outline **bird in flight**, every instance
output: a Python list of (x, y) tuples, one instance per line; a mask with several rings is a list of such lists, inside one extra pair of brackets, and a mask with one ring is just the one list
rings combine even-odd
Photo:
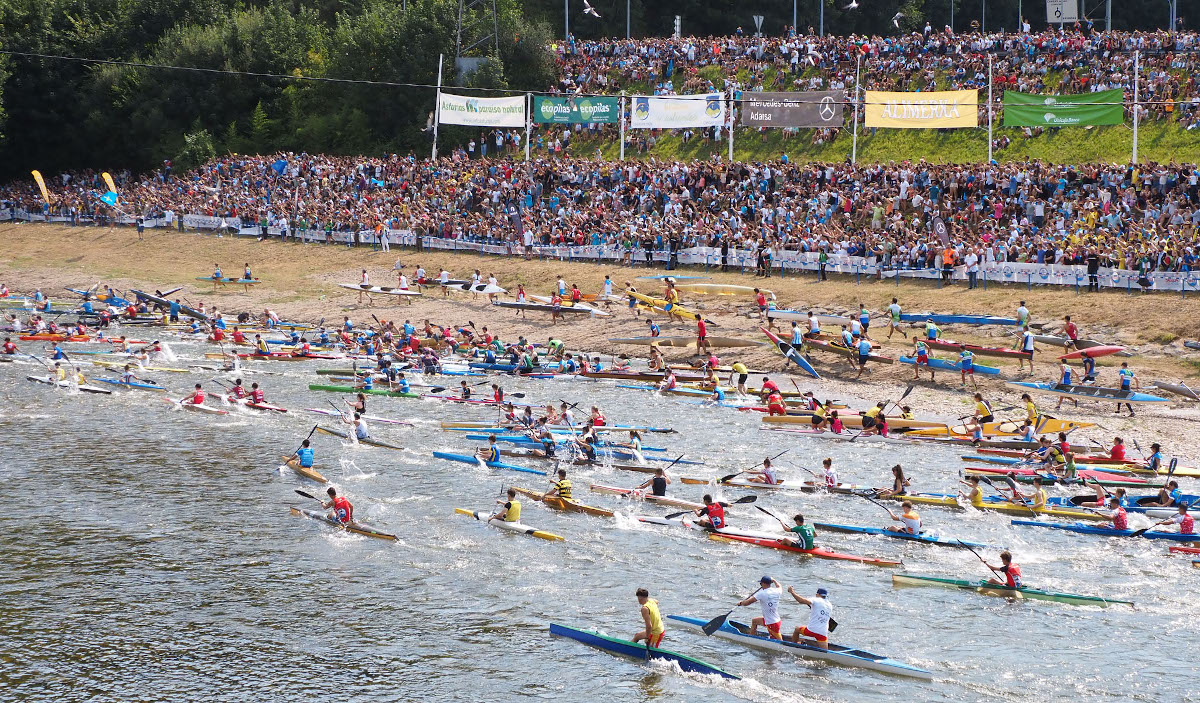
[(902, 12), (897, 12), (892, 18), (892, 23), (898, 30), (900, 27), (899, 20), (905, 16)]
[(584, 15), (590, 15), (597, 18), (601, 17), (594, 8), (587, 0), (583, 0), (584, 8)]

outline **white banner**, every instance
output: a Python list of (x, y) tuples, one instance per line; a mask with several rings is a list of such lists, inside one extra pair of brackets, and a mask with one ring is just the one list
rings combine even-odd
[(499, 98), (487, 98), (440, 93), (439, 124), (491, 127), (511, 127), (522, 128), (526, 126), (526, 100), (524, 96), (518, 96)]
[(633, 96), (633, 110), (630, 128), (667, 128), (708, 127), (724, 125), (726, 108), (724, 96), (718, 93), (703, 95), (675, 96)]
[(1077, 0), (1047, 0), (1046, 4), (1047, 10), (1047, 22), (1052, 24), (1055, 23), (1073, 23), (1079, 21), (1078, 8)]

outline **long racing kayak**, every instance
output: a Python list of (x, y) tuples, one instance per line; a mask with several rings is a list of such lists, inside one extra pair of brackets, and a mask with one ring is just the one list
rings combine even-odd
[(323, 485), (329, 481), (314, 467), (305, 467), (301, 465), (297, 459), (293, 459), (287, 456), (281, 455), (280, 458), (286, 467), (303, 477)]
[(1135, 605), (1132, 601), (1049, 591), (1028, 587), (1014, 588), (988, 583), (984, 581), (970, 581), (909, 574), (892, 574), (893, 586), (936, 586), (974, 591), (981, 594), (1016, 599), (1042, 600), (1075, 605), (1092, 605), (1103, 607), (1114, 604)]
[(896, 566), (903, 565), (900, 561), (846, 554), (832, 551), (819, 547), (805, 549), (781, 538), (769, 539), (732, 534), (721, 534), (715, 533), (709, 535), (710, 540), (716, 541), (745, 543), (763, 547), (807, 555), (823, 559), (849, 561), (878, 566)]
[(821, 379), (815, 368), (805, 358), (802, 353), (790, 344), (784, 341), (766, 328), (760, 326), (760, 329), (785, 357), (794, 363), (814, 378)]
[(490, 519), (489, 515), (482, 511), (474, 511), (462, 508), (455, 508), (456, 513), (470, 516), (480, 521), (484, 521), (491, 526), (502, 530), (531, 536), (550, 541), (566, 541), (562, 536), (531, 527), (518, 522), (512, 522), (496, 519)]
[(589, 489), (594, 492), (612, 494), (643, 501), (695, 510), (705, 506), (701, 503), (665, 496), (660, 496), (648, 493), (643, 489), (626, 488), (609, 486), (598, 484), (591, 484)]
[[(1011, 520), (1012, 525), (1040, 527), (1061, 530), (1078, 533), (1105, 536), (1128, 537), (1133, 536), (1134, 530), (1120, 530), (1110, 527), (1104, 527), (1079, 523), (1055, 523), (1021, 520)], [(1148, 531), (1138, 536), (1148, 539), (1160, 539), (1183, 542), (1200, 543), (1200, 534), (1185, 534), (1156, 531)]]
[[(804, 643), (796, 643), (760, 635), (749, 635), (750, 626), (736, 621), (727, 620), (712, 636), (746, 646), (768, 651), (788, 653), (802, 658), (820, 660), (844, 666), (872, 670), (890, 674), (928, 680), (934, 679), (932, 672), (880, 655), (852, 647), (830, 643), (827, 649)], [(698, 618), (668, 614), (667, 619), (680, 623), (688, 629), (701, 632), (707, 621)]]
[[(441, 459), (475, 465), (477, 465), (482, 460), (474, 456), (438, 451), (433, 451), (433, 457)], [(501, 462), (483, 462), (490, 468), (506, 469), (509, 470), (546, 476), (547, 472)]]
[(304, 517), (318, 521), (340, 530), (358, 535), (391, 541), (396, 541), (399, 539), (394, 535), (382, 532), (360, 523), (343, 524), (330, 518), (324, 513), (320, 511), (291, 507), (290, 512), (293, 516)]
[(361, 392), (368, 395), (374, 395), (391, 397), (412, 398), (420, 397), (418, 393), (396, 391), (383, 388), (378, 388), (366, 389), (349, 386), (321, 384), (309, 384), (308, 390), (335, 392), (344, 393), (354, 393)]
[(1135, 391), (1087, 385), (1078, 385), (1023, 382), (1008, 382), (1008, 385), (1038, 392), (1051, 394), (1071, 398), (1083, 398), (1106, 401), (1114, 401), (1122, 403), (1168, 403), (1169, 399)]
[[(71, 383), (65, 380), (59, 381), (53, 381), (45, 377), (31, 376), (26, 376), (27, 380), (44, 384), (56, 386), (62, 388), (72, 388)], [(76, 386), (81, 392), (100, 394), (111, 394), (113, 391), (103, 388), (85, 384)]]
[(550, 508), (566, 512), (578, 512), (601, 517), (614, 517), (613, 511), (580, 503), (572, 499), (565, 499), (554, 496), (543, 498), (543, 492), (537, 491), (516, 486), (508, 486), (517, 493), (541, 502)]
[(604, 635), (594, 631), (589, 631), (553, 623), (550, 626), (550, 635), (568, 638), (605, 651), (639, 660), (659, 659), (671, 662), (679, 666), (685, 672), (719, 676), (737, 681), (740, 677), (729, 673), (713, 665), (688, 656), (664, 649)]
[[(952, 372), (961, 372), (961, 365), (955, 362), (929, 357), (928, 364), (931, 369)], [(973, 364), (973, 370), (977, 373), (984, 375), (999, 375), (1000, 369), (995, 367)], [(916, 362), (916, 358), (911, 356), (899, 356), (899, 362), (903, 364), (914, 365)]]
[(161, 386), (154, 384), (139, 382), (127, 382), (117, 379), (99, 379), (93, 379), (97, 382), (126, 387), (132, 389), (159, 391), (166, 391), (167, 389)]
[[(394, 445), (371, 438), (361, 439), (355, 438), (356, 443), (364, 445), (394, 450), (403, 450), (404, 447)], [(349, 434), (335, 429), (318, 426), (317, 431), (325, 434), (347, 439), (351, 438)]]
[(882, 528), (865, 526), (858, 526), (824, 523), (813, 523), (814, 528), (836, 531), (889, 537), (921, 543), (955, 547), (968, 547), (980, 549), (991, 549), (991, 545), (932, 535), (927, 532), (915, 534)]

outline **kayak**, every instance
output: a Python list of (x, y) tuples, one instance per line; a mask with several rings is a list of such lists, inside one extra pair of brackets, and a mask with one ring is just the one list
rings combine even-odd
[[(697, 321), (703, 317), (699, 314), (678, 304), (674, 304), (669, 311), (666, 310), (667, 300), (655, 298), (643, 294), (627, 290), (625, 292), (627, 296), (651, 306), (655, 312), (672, 316), (676, 316), (691, 321)], [(706, 323), (716, 325), (712, 321), (705, 319)]]
[[(1104, 457), (1076, 457), (1075, 461), (1077, 465), (1092, 467), (1096, 470), (1118, 475), (1123, 479), (1128, 474), (1140, 474), (1153, 476), (1165, 475), (1170, 471), (1169, 467), (1160, 467), (1157, 472), (1150, 469), (1143, 464), (1132, 461), (1114, 461), (1110, 462)], [(1007, 465), (1020, 465), (1025, 463), (1018, 451), (1018, 456), (977, 456), (971, 455), (963, 456), (961, 460)], [(1172, 475), (1176, 477), (1200, 478), (1200, 469), (1192, 467), (1176, 467)], [(1094, 470), (1089, 468), (1084, 471)]]
[(237, 405), (256, 410), (272, 412), (285, 413), (289, 411), (286, 408), (264, 403), (256, 403), (244, 398), (242, 399), (231, 399), (230, 402)]
[[(780, 309), (771, 309), (769, 308), (766, 313), (768, 319), (774, 319), (790, 321), (800, 321), (807, 322), (808, 318), (808, 312), (804, 311)], [(843, 325), (848, 326), (852, 323), (850, 317), (844, 316), (820, 314), (813, 314), (819, 325), (825, 325), (834, 327)]]
[(219, 353), (206, 353), (204, 357), (214, 359), (222, 359), (228, 357), (236, 356), (241, 359), (254, 360), (281, 361), (326, 360), (337, 359), (342, 357), (326, 354), (308, 353), (310, 354), (298, 354), (290, 352), (273, 352), (269, 354), (249, 353), (239, 353), (235, 354), (218, 352)]
[[(858, 351), (841, 345), (842, 344), (817, 339), (807, 338), (804, 343), (819, 350), (820, 350), (834, 353), (851, 359), (857, 361), (859, 355)], [(895, 364), (896, 360), (894, 358), (873, 354), (869, 354), (866, 360), (884, 364)]]
[(405, 393), (397, 390), (389, 390), (385, 388), (376, 388), (368, 389), (358, 388), (351, 386), (320, 384), (309, 384), (308, 390), (323, 391), (345, 393), (356, 393), (360, 392), (369, 395), (374, 395), (391, 397), (412, 398), (420, 397), (419, 393), (409, 392)]
[(303, 477), (321, 484), (328, 483), (327, 479), (314, 467), (305, 467), (301, 465), (298, 459), (294, 459), (287, 456), (281, 455), (280, 458), (284, 463), (284, 465)]
[(46, 333), (30, 334), (17, 336), (20, 341), (46, 341), (87, 342), (91, 338), (87, 335), (72, 335), (70, 336), (62, 334)]
[[(370, 438), (364, 439), (355, 439), (358, 444), (394, 450), (402, 450), (405, 448)], [(318, 426), (317, 431), (321, 433), (338, 437), (345, 439), (351, 439), (348, 433), (329, 428)]]
[(990, 545), (944, 537), (934, 536), (926, 532), (916, 535), (898, 531), (875, 527), (845, 525), (826, 523), (813, 523), (813, 528), (844, 532), (855, 533), (889, 537), (922, 543), (956, 547), (968, 547), (980, 549), (992, 549)]
[[(444, 422), (440, 423), (442, 429), (450, 431), (471, 431), (475, 432), (510, 431), (516, 429), (524, 429), (523, 425), (516, 424), (500, 425), (490, 422), (472, 422), (468, 421), (454, 422)], [(595, 427), (596, 432), (629, 432), (650, 433), (675, 433), (674, 428), (622, 425), (604, 425)], [(570, 432), (572, 428), (566, 425), (546, 425), (550, 430), (556, 432)]]
[(566, 512), (578, 512), (601, 517), (614, 517), (613, 511), (580, 503), (572, 499), (564, 499), (554, 496), (543, 498), (543, 492), (533, 490), (515, 486), (508, 486), (517, 493), (541, 502), (550, 508)]
[(1101, 607), (1117, 604), (1134, 606), (1132, 601), (1041, 590), (1029, 587), (1013, 588), (988, 583), (984, 581), (970, 581), (909, 574), (892, 574), (893, 586), (937, 586), (974, 591), (981, 594), (1016, 599), (1041, 600), (1076, 605), (1093, 605)]
[(1135, 391), (1086, 385), (1077, 385), (1023, 382), (1008, 382), (1008, 385), (1044, 393), (1073, 398), (1083, 398), (1112, 401), (1124, 403), (1170, 402), (1168, 399)]
[(1173, 553), (1196, 554), (1200, 554), (1200, 547), (1171, 546), (1169, 548), (1169, 552)]
[(488, 525), (503, 530), (527, 535), (550, 541), (565, 541), (564, 537), (528, 526), (518, 522), (512, 522), (496, 519), (489, 519), (490, 515), (482, 511), (473, 511), (462, 508), (455, 508), (455, 513), (471, 516), (480, 521), (486, 521)]
[(304, 517), (322, 522), (337, 529), (354, 534), (391, 541), (399, 540), (395, 535), (385, 533), (360, 523), (343, 524), (332, 519), (321, 511), (291, 507), (290, 512), (293, 516)]
[[(1011, 520), (1012, 525), (1039, 527), (1061, 530), (1083, 534), (1124, 537), (1133, 536), (1134, 530), (1118, 530), (1114, 528), (1097, 526), (1080, 523), (1053, 523), (1023, 520)], [(1200, 544), (1200, 534), (1185, 534), (1156, 531), (1147, 531), (1139, 536), (1149, 539), (1159, 539)]]
[[(534, 303), (528, 302), (495, 301), (491, 304), (496, 307), (529, 311), (554, 312), (556, 308), (549, 304)], [(590, 308), (577, 308), (563, 305), (557, 309), (560, 314), (570, 313), (579, 314), (590, 314), (595, 310)]]
[[(71, 383), (65, 380), (61, 381), (52, 381), (47, 378), (34, 376), (26, 376), (28, 380), (48, 385), (53, 385), (62, 388), (72, 388)], [(103, 388), (85, 384), (76, 387), (82, 392), (101, 394), (111, 394), (113, 391)]]
[(370, 294), (383, 294), (399, 296), (421, 296), (422, 292), (415, 290), (409, 290), (380, 286), (375, 286), (360, 284), (340, 284), (339, 282), (338, 286), (344, 288)]
[(761, 292), (770, 299), (775, 300), (775, 294), (769, 290), (747, 286), (727, 284), (701, 284), (681, 284), (676, 286), (679, 290), (700, 295), (724, 295), (729, 296), (746, 295), (751, 296)]
[[(473, 456), (439, 451), (433, 451), (433, 457), (441, 459), (474, 465), (478, 465), (481, 460)], [(501, 462), (484, 462), (490, 468), (497, 468), (545, 476), (548, 475), (547, 472)]]
[[(1052, 435), (1061, 432), (1069, 433), (1075, 430), (1094, 426), (1094, 423), (1068, 421), (1041, 415), (1035, 429), (1035, 433)], [(937, 437), (942, 436), (970, 436), (973, 432), (964, 425), (957, 425), (949, 427), (942, 425), (937, 428), (919, 428), (906, 433), (910, 436)], [(1023, 421), (997, 421), (984, 424), (983, 429), (983, 435), (1021, 435)]]
[[(920, 420), (910, 420), (895, 416), (886, 416), (888, 427), (892, 430), (920, 430), (942, 434), (948, 431), (946, 424), (941, 422)], [(813, 413), (809, 411), (801, 411), (785, 416), (768, 416), (761, 419), (764, 424), (803, 424), (811, 426), (811, 418)], [(839, 412), (839, 416), (846, 428), (861, 429), (862, 414), (856, 413)], [(916, 434), (910, 431), (906, 434)]]
[(166, 391), (167, 389), (161, 386), (154, 384), (139, 382), (127, 382), (117, 379), (93, 379), (97, 382), (126, 387), (132, 389), (136, 389), (158, 391)]
[[(767, 651), (788, 653), (802, 658), (820, 660), (844, 666), (872, 670), (885, 673), (927, 680), (933, 680), (932, 672), (880, 655), (847, 646), (830, 643), (827, 649), (800, 642), (796, 643), (760, 635), (749, 635), (750, 626), (737, 621), (726, 620), (713, 636), (750, 647)], [(689, 630), (702, 632), (707, 621), (697, 618), (668, 614), (667, 619), (680, 623)]]
[[(395, 420), (378, 416), (365, 415), (361, 418), (371, 422), (408, 426), (413, 426), (411, 422)], [(302, 410), (306, 412), (328, 416), (335, 416), (344, 417), (344, 414), (338, 411), (323, 409), (307, 408)]]
[[(129, 291), (134, 294), (136, 298), (158, 304), (163, 306), (169, 310), (172, 303), (169, 299), (141, 291), (136, 290)], [(195, 319), (203, 321), (208, 320), (208, 315), (200, 312), (188, 306), (180, 305), (180, 314)]]
[(964, 509), (969, 505), (978, 510), (992, 511), (1028, 515), (1035, 514), (1081, 520), (1097, 520), (1104, 521), (1110, 519), (1107, 515), (1082, 511), (1048, 507), (1039, 510), (1033, 507), (1006, 501), (996, 496), (987, 496), (982, 504), (960, 503), (958, 497), (953, 494), (918, 493), (895, 496), (892, 500), (900, 501), (908, 500), (915, 504)]
[(992, 325), (1018, 325), (1019, 321), (1015, 318), (986, 315), (951, 314), (915, 313), (902, 313), (899, 318), (903, 322), (924, 322), (931, 320), (936, 324)]
[(1058, 357), (1059, 360), (1081, 359), (1084, 354), (1090, 357), (1095, 358), (1116, 354), (1125, 351), (1125, 347), (1118, 345), (1099, 345), (1073, 351)]
[(108, 368), (116, 368), (123, 369), (127, 363), (139, 371), (161, 372), (168, 373), (189, 373), (188, 369), (168, 367), (141, 366), (130, 361), (121, 361), (93, 360), (92, 365)]
[(883, 559), (840, 553), (818, 547), (811, 549), (805, 549), (783, 539), (766, 539), (759, 537), (751, 537), (732, 534), (712, 534), (708, 537), (714, 541), (746, 543), (769, 548), (812, 556), (823, 559), (849, 561), (878, 566), (897, 566), (902, 565), (901, 561)]
[(759, 328), (785, 357), (794, 363), (814, 378), (821, 379), (813, 366), (808, 362), (800, 351), (796, 349), (790, 344), (784, 341), (766, 328)]
[(689, 509), (699, 509), (705, 506), (701, 503), (664, 496), (659, 496), (648, 493), (643, 489), (638, 489), (615, 487), (598, 484), (591, 484), (589, 489), (595, 492), (619, 495), (625, 497), (665, 505)]
[[(591, 306), (583, 302), (576, 302), (566, 299), (562, 299), (561, 306), (565, 309), (569, 308), (573, 311), (586, 311), (596, 316), (605, 317), (611, 316), (611, 313)], [(529, 295), (528, 298), (531, 302), (550, 305), (553, 302), (551, 297), (535, 295)], [(479, 290), (480, 293), (491, 293), (497, 291)], [(499, 292), (505, 292), (504, 289), (498, 289)]]
[(741, 677), (728, 673), (713, 665), (673, 651), (612, 637), (595, 632), (552, 623), (550, 627), (550, 634), (554, 636), (565, 637), (608, 652), (640, 660), (657, 659), (668, 661), (677, 665), (685, 672), (719, 676), (729, 679), (737, 680)]
[(1190, 400), (1200, 401), (1200, 394), (1198, 394), (1181, 381), (1178, 385), (1159, 381), (1155, 381), (1153, 385), (1155, 388), (1182, 396)]
[(236, 279), (226, 277), (220, 278), (215, 278), (211, 276), (196, 277), (196, 280), (204, 281), (213, 283), (215, 288), (216, 285), (238, 285), (251, 286), (261, 283), (261, 279), (244, 279), (240, 278)]
[[(951, 372), (961, 372), (961, 367), (959, 363), (928, 357), (929, 368)], [(999, 375), (1000, 369), (996, 367), (984, 366), (973, 363), (973, 370), (977, 373), (984, 375)], [(916, 364), (916, 357), (906, 356), (900, 356), (899, 362), (905, 364), (912, 365)]]
[[(661, 337), (608, 338), (609, 343), (627, 345), (656, 345), (664, 347), (696, 347), (696, 337), (692, 336), (688, 337), (683, 336)], [(727, 337), (707, 337), (706, 341), (709, 346), (715, 348), (734, 348), (763, 346), (763, 342)]]
[(931, 349), (960, 352), (964, 350), (970, 350), (974, 355), (1005, 358), (1026, 359), (1031, 357), (1030, 353), (1007, 347), (987, 347), (975, 344), (958, 342), (953, 340), (939, 338), (922, 340)]

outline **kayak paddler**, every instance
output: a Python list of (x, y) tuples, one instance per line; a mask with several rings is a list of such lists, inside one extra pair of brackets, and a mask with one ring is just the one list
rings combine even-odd
[(488, 437), (488, 446), (485, 448), (481, 448), (476, 452), (476, 456), (486, 462), (496, 462), (500, 461), (500, 451), (497, 445), (497, 436), (491, 433)]
[(913, 503), (906, 499), (902, 504), (903, 514), (898, 516), (889, 510), (889, 513), (893, 521), (900, 522), (900, 526), (890, 525), (884, 528), (889, 531), (898, 532), (915, 535), (921, 534), (922, 523), (918, 513), (913, 508)]
[(196, 383), (192, 395), (183, 398), (177, 402), (180, 404), (202, 405), (204, 403), (206, 396), (200, 383)]
[(261, 356), (269, 356), (271, 353), (269, 346), (266, 341), (262, 338), (261, 334), (256, 334), (254, 343), (255, 349), (255, 354)]
[(748, 368), (742, 362), (738, 361), (731, 365), (730, 382), (732, 385), (734, 373), (738, 376), (736, 384), (738, 392), (744, 395), (747, 394), (746, 383), (748, 378), (749, 372)]
[(776, 471), (771, 462), (771, 458), (765, 458), (761, 465), (762, 469), (754, 471), (747, 471), (748, 479), (751, 482), (769, 485), (778, 485), (780, 481)]
[(643, 490), (650, 486), (652, 495), (660, 497), (666, 496), (667, 486), (672, 482), (663, 468), (656, 468), (653, 477), (649, 479), (637, 486), (637, 490)]
[(1171, 507), (1181, 503), (1182, 494), (1179, 488), (1178, 481), (1172, 479), (1164, 486), (1160, 490), (1154, 502), (1149, 502), (1142, 504), (1148, 507)]
[(835, 488), (839, 485), (838, 475), (832, 464), (832, 457), (827, 457), (822, 461), (823, 469), (823, 476), (826, 488)]
[(229, 390), (230, 398), (233, 399), (240, 399), (247, 396), (247, 392), (243, 386), (243, 379), (236, 378), (234, 384)]
[(859, 368), (856, 378), (860, 378), (866, 367), (871, 351), (871, 341), (865, 336), (857, 341), (858, 364)]
[(897, 464), (892, 467), (893, 483), (891, 489), (882, 489), (878, 491), (878, 498), (892, 498), (905, 495), (910, 482), (905, 476), (901, 465)]
[(1190, 535), (1194, 534), (1194, 519), (1188, 513), (1190, 505), (1181, 502), (1178, 506), (1177, 514), (1171, 517), (1156, 523), (1152, 527), (1162, 526), (1174, 524), (1179, 526), (1179, 534)]
[(816, 589), (815, 597), (810, 599), (800, 596), (795, 592), (794, 587), (789, 586), (788, 592), (797, 602), (810, 607), (810, 616), (807, 626), (795, 628), (790, 640), (799, 644), (801, 637), (813, 640), (813, 646), (822, 649), (828, 649), (828, 640), (833, 611), (833, 607), (828, 598), (828, 591), (823, 587)]
[(665, 634), (665, 629), (659, 608), (658, 601), (649, 597), (648, 589), (638, 588), (636, 592), (637, 600), (640, 606), (640, 613), (644, 625), (644, 629), (635, 634), (632, 640), (635, 644), (645, 640), (650, 648), (659, 646)]
[(704, 507), (697, 509), (693, 511), (698, 517), (697, 523), (703, 526), (714, 530), (718, 530), (726, 527), (724, 507), (721, 503), (714, 501), (710, 494), (705, 494), (702, 499)]
[(301, 447), (288, 459), (288, 462), (297, 461), (301, 467), (308, 468), (312, 468), (314, 464), (314, 453), (311, 447), (311, 443), (309, 439), (305, 439), (302, 443)]
[(1108, 504), (1109, 508), (1113, 511), (1111, 515), (1112, 521), (1112, 528), (1118, 530), (1128, 530), (1128, 522), (1127, 513), (1125, 509), (1121, 504), (1119, 499), (1115, 496), (1109, 498)]
[(571, 482), (567, 477), (567, 473), (565, 469), (558, 469), (557, 474), (558, 478), (552, 482), (551, 488), (544, 493), (542, 497), (543, 502), (546, 498), (556, 497), (565, 501), (572, 501), (572, 487)]
[(5, 337), (3, 345), (0, 349), (0, 353), (7, 355), (16, 355), (19, 351), (17, 345), (11, 341), (11, 337)]
[(999, 574), (1004, 574), (1006, 580), (1002, 581), (995, 578), (989, 578), (986, 583), (994, 585), (999, 585), (1014, 589), (1020, 589), (1024, 587), (1021, 571), (1020, 567), (1012, 562), (1012, 555), (1007, 549), (1000, 553), (1002, 564), (998, 567), (992, 565), (984, 561), (986, 567)]
[(927, 368), (930, 374), (930, 378), (931, 382), (935, 380), (935, 373), (934, 369), (929, 363), (929, 349), (927, 344), (920, 338), (914, 335), (913, 341), (915, 353), (914, 374), (914, 380), (919, 380), (921, 367), (923, 366)]
[(338, 496), (334, 487), (328, 487), (327, 493), (331, 500), (322, 502), (322, 507), (331, 510), (327, 517), (344, 525), (349, 525), (353, 523), (353, 506), (348, 499), (343, 496)]
[(767, 398), (767, 408), (769, 416), (782, 416), (787, 415), (787, 409), (780, 391), (776, 388), (770, 392)]
[(342, 416), (342, 422), (353, 427), (355, 437), (359, 440), (363, 440), (370, 439), (369, 429), (365, 420), (360, 413), (355, 412), (352, 419)]
[(765, 626), (769, 639), (782, 640), (781, 629), (782, 622), (778, 613), (779, 601), (782, 595), (782, 587), (779, 583), (769, 576), (764, 575), (760, 580), (760, 587), (754, 594), (738, 602), (737, 606), (741, 607), (750, 605), (756, 602), (760, 604), (762, 615), (754, 618), (751, 622), (750, 636), (757, 636), (758, 626)]
[(793, 517), (794, 525), (789, 530), (788, 540), (793, 542), (799, 547), (805, 549), (814, 549), (816, 533), (814, 528), (806, 523), (803, 514), (797, 514)]
[(253, 382), (249, 394), (250, 402), (257, 404), (266, 404), (264, 391), (260, 388), (258, 382)]
[(507, 491), (507, 500), (502, 503), (503, 507), (490, 517), (489, 520), (496, 519), (508, 522), (519, 522), (521, 513), (521, 504), (516, 498), (517, 495), (515, 489), (509, 488)]

